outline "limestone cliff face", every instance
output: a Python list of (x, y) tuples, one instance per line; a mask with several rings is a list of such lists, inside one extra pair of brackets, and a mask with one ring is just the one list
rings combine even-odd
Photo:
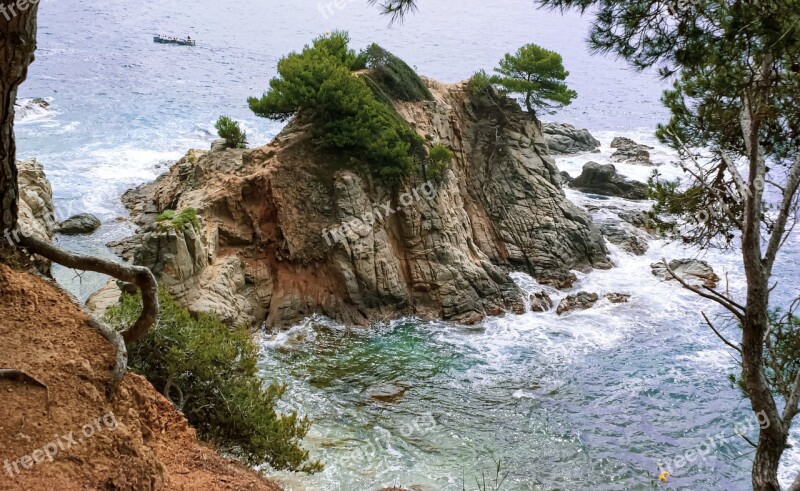
[[(570, 269), (610, 268), (602, 236), (586, 214), (565, 199), (559, 174), (537, 126), (511, 101), (501, 96), (468, 96), (463, 84), (446, 85), (428, 81), (436, 101), (398, 104), (397, 110), (429, 143), (449, 146), (455, 156), (447, 171), (437, 177), (427, 176), (424, 168), (401, 184), (389, 185), (375, 180), (367, 171), (336, 166), (333, 159), (314, 150), (306, 127), (292, 121), (271, 144), (254, 150), (192, 151), (155, 182), (127, 193), (124, 199), (144, 229), (135, 261), (153, 268), (192, 310), (218, 310), (231, 321), (287, 326), (317, 312), (352, 325), (409, 314), (427, 318), (441, 318), (470, 323), (489, 315), (523, 311), (522, 294), (507, 274), (511, 270), (525, 271), (544, 282), (567, 287), (574, 279)], [(166, 232), (153, 223), (156, 213), (190, 207), (197, 209), (201, 222), (200, 231), (189, 224), (182, 230)]]

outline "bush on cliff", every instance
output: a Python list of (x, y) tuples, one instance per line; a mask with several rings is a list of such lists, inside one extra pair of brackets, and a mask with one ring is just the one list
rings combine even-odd
[(433, 100), (431, 92), (416, 72), (406, 63), (378, 45), (373, 43), (361, 53), (369, 72), (364, 76), (369, 78), (394, 100), (409, 101)]
[[(270, 81), (268, 91), (260, 98), (249, 98), (249, 105), (256, 115), (278, 120), (286, 120), (296, 114), (312, 123), (314, 142), (320, 149), (339, 153), (345, 162), (355, 161), (364, 164), (379, 176), (396, 179), (415, 170), (415, 161), (423, 154), (422, 140), (395, 111), (388, 96), (380, 97), (362, 77), (354, 76), (353, 71), (364, 67), (369, 58), (365, 53), (357, 54), (348, 48), (349, 38), (346, 33), (336, 32), (316, 39), (300, 53), (291, 53), (278, 62), (278, 76)], [(393, 68), (403, 72), (395, 62)]]
[[(301, 440), (309, 430), (310, 422), (294, 413), (278, 414), (274, 408), (284, 393), (285, 387), (274, 384), (265, 386), (257, 371), (257, 348), (246, 329), (229, 330), (215, 315), (200, 314), (194, 317), (181, 307), (162, 289), (159, 294), (160, 308), (157, 327), (151, 330), (143, 340), (129, 347), (129, 365), (132, 370), (143, 375), (161, 392), (178, 406), (201, 438), (212, 443), (222, 452), (235, 456), (250, 465), (270, 464), (274, 469), (313, 472), (322, 470), (319, 461), (310, 461), (308, 452), (301, 447)], [(141, 310), (141, 297), (124, 295), (120, 305), (109, 310), (105, 320), (122, 329), (135, 322)]]
[(506, 54), (495, 70), (499, 75), (491, 77), (491, 82), (500, 88), (501, 92), (508, 94), (520, 94), (531, 117), (537, 119), (536, 110), (553, 110), (570, 104), (577, 96), (576, 92), (568, 88), (564, 81), (570, 73), (564, 69), (562, 58), (558, 53), (543, 48), (534, 44), (527, 44), (518, 49), (514, 54)]
[(239, 123), (227, 116), (222, 115), (215, 124), (219, 137), (225, 140), (227, 148), (246, 148), (247, 144), (247, 138), (246, 133), (242, 131)]
[(444, 145), (440, 144), (437, 144), (432, 146), (429, 151), (426, 169), (426, 173), (428, 177), (436, 178), (442, 175), (449, 167), (454, 155), (452, 151)]

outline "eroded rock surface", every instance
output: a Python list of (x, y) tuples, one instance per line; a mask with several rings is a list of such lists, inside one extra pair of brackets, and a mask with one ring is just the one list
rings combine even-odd
[(585, 310), (591, 308), (599, 299), (598, 294), (582, 291), (576, 294), (565, 297), (559, 304), (556, 311), (558, 315), (559, 315), (576, 310)]
[(596, 162), (588, 162), (583, 167), (581, 175), (569, 182), (569, 186), (582, 192), (598, 194), (606, 196), (612, 196), (635, 200), (645, 199), (647, 186), (643, 183), (628, 179), (623, 175), (617, 173), (616, 167), (612, 164), (600, 164)]
[(93, 232), (101, 226), (101, 221), (93, 215), (87, 213), (83, 213), (68, 218), (59, 224), (56, 232), (67, 235), (78, 235), (89, 234)]
[[(525, 271), (542, 282), (568, 288), (575, 279), (570, 269), (610, 268), (602, 236), (587, 214), (565, 199), (557, 169), (536, 126), (514, 102), (498, 95), (468, 97), (463, 84), (446, 85), (428, 81), (436, 100), (396, 105), (399, 113), (429, 142), (447, 145), (456, 155), (448, 170), (434, 180), (418, 174), (389, 187), (362, 170), (344, 170), (331, 165), (332, 158), (314, 150), (307, 127), (292, 121), (270, 145), (250, 150), (192, 151), (155, 182), (125, 194), (124, 200), (144, 230), (142, 250), (134, 255), (137, 263), (149, 265), (191, 309), (231, 307), (224, 318), (277, 327), (290, 325), (312, 314), (322, 314), (351, 325), (408, 314), (473, 323), (488, 315), (524, 311), (523, 294), (507, 274), (511, 270)], [(160, 230), (153, 220), (158, 212), (194, 207), (200, 219), (200, 230)]]
[[(714, 272), (711, 266), (705, 261), (696, 259), (684, 258), (669, 261), (669, 267), (677, 277), (695, 286), (706, 286), (710, 288), (716, 288), (719, 278)], [(665, 281), (674, 281), (674, 279), (663, 262), (659, 262), (651, 264), (652, 274)]]
[(612, 156), (613, 161), (651, 166), (654, 165), (650, 159), (650, 155), (649, 151), (653, 149), (653, 147), (636, 143), (635, 141), (625, 137), (617, 137), (612, 140), (611, 147), (617, 149)]
[(600, 147), (601, 143), (590, 134), (588, 130), (584, 129), (578, 129), (572, 125), (560, 123), (543, 123), (542, 130), (550, 154), (572, 154), (596, 151)]

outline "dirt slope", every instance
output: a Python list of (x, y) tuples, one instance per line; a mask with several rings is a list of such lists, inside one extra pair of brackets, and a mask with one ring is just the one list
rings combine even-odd
[(0, 262), (0, 368), (21, 370), (47, 386), (47, 390), (34, 383), (16, 378), (0, 377), (0, 490), (76, 490), (80, 489), (161, 490), (280, 490), (278, 486), (235, 462), (223, 458), (197, 442), (194, 431), (185, 420), (143, 377), (127, 374), (118, 393), (111, 401), (106, 396), (114, 354), (112, 345), (86, 324), (87, 317), (64, 292), (40, 277), (13, 270)]

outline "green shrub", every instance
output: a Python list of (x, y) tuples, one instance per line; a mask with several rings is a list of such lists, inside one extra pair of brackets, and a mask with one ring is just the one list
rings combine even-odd
[(428, 163), (426, 170), (427, 175), (431, 177), (439, 177), (447, 170), (454, 157), (453, 151), (441, 144), (438, 144), (431, 147), (428, 156)]
[(227, 148), (246, 148), (247, 144), (247, 137), (246, 133), (242, 131), (239, 123), (227, 116), (222, 115), (215, 124), (219, 137), (225, 139)]
[(420, 101), (433, 99), (431, 92), (416, 72), (402, 60), (378, 45), (373, 43), (362, 52), (366, 67), (370, 69), (366, 76), (373, 80), (391, 99), (405, 101)]
[(366, 58), (347, 49), (347, 34), (338, 32), (329, 36), (318, 38), (300, 53), (291, 53), (278, 62), (279, 76), (271, 80), (269, 90), (260, 98), (249, 98), (249, 105), (256, 115), (272, 119), (285, 120), (298, 113), (312, 124), (313, 141), (320, 150), (336, 152), (345, 163), (353, 160), (366, 166), (379, 176), (394, 180), (415, 170), (415, 158), (423, 152), (422, 140), (396, 112), (387, 97), (379, 97), (362, 77), (353, 76), (352, 69), (363, 65)]
[(186, 224), (192, 224), (195, 230), (200, 230), (200, 225), (196, 210), (193, 208), (186, 208), (177, 213), (172, 210), (167, 210), (156, 217), (156, 222), (162, 227), (172, 226), (176, 231), (180, 231), (184, 229)]
[(474, 73), (468, 81), (467, 84), (467, 88), (470, 94), (475, 95), (479, 94), (484, 93), (488, 90), (491, 85), (491, 77), (487, 74), (485, 70), (481, 70)]
[[(214, 315), (200, 314), (194, 317), (181, 307), (163, 289), (159, 292), (160, 308), (157, 326), (151, 330), (143, 340), (129, 347), (129, 366), (133, 371), (143, 375), (160, 391), (178, 406), (201, 438), (212, 443), (222, 452), (235, 456), (250, 465), (270, 464), (274, 469), (313, 472), (321, 470), (323, 466), (317, 461), (310, 461), (308, 452), (301, 447), (301, 440), (309, 430), (310, 422), (294, 413), (278, 414), (274, 407), (284, 394), (285, 387), (273, 384), (266, 387), (257, 372), (257, 348), (249, 333), (243, 328), (230, 330)], [(141, 297), (124, 295), (120, 305), (109, 310), (105, 320), (121, 329), (133, 324), (141, 311)]]

